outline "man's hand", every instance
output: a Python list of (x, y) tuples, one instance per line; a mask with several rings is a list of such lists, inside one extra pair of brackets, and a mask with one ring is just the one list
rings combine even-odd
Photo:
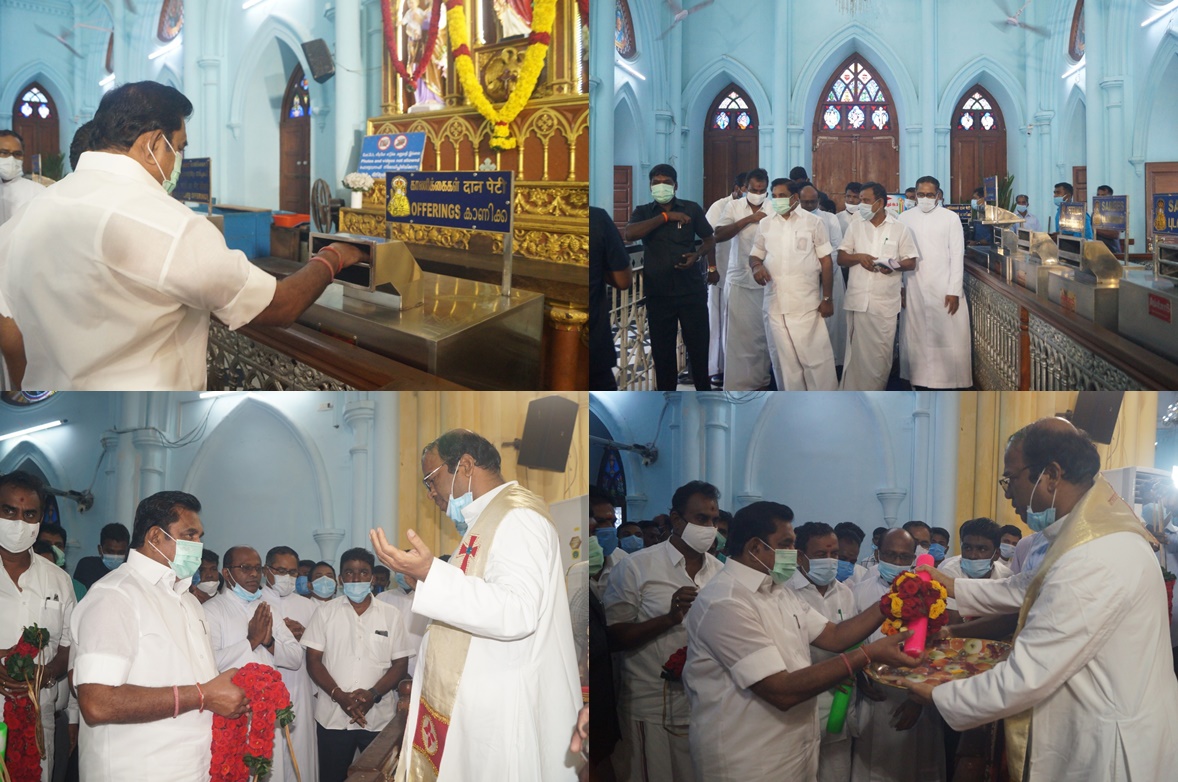
[(882, 702), (888, 699), (886, 695), (873, 680), (861, 671), (857, 677), (857, 685), (861, 693), (870, 700), (877, 702)]
[(762, 264), (757, 266), (753, 270), (753, 278), (759, 285), (764, 286), (773, 279), (767, 269)]
[(894, 710), (890, 723), (893, 728), (898, 731), (906, 731), (911, 729), (915, 725), (921, 714), (923, 709), (922, 705), (913, 700), (906, 700)]
[(834, 313), (833, 301), (828, 300), (823, 300), (818, 307), (818, 312), (822, 318), (830, 318)]
[(272, 617), (269, 604), (261, 600), (249, 622), (247, 633), (247, 637), (251, 650), (261, 646), (265, 646), (269, 644), (272, 638)]
[(708, 285), (716, 285), (720, 282), (720, 277), (717, 269), (713, 268), (708, 270), (706, 280)]
[(356, 689), (350, 694), (354, 703), (362, 715), (366, 715), (374, 704), (374, 695), (367, 689)]
[(876, 640), (865, 647), (867, 653), (872, 662), (879, 662), (894, 667), (912, 668), (918, 666), (921, 661), (920, 657), (911, 657), (903, 652), (902, 645), (911, 635), (911, 631), (906, 631)]
[(691, 222), (691, 218), (687, 215), (684, 212), (666, 212), (667, 222), (681, 223), (687, 223)]
[(877, 265), (875, 268), (877, 271), (883, 274), (888, 275), (892, 274), (894, 270), (890, 266), (884, 265)]
[(745, 217), (740, 221), (746, 226), (751, 225), (756, 223), (768, 216), (769, 214), (759, 209), (758, 210)]
[(358, 724), (362, 727), (366, 727), (365, 712), (361, 710), (352, 694), (336, 689), (335, 701), (351, 719), (350, 722)]
[(301, 640), (302, 636), (305, 631), (305, 627), (301, 623), (289, 618), (285, 618), (284, 621), (287, 627), (295, 638), (297, 640)]
[(341, 264), (340, 268), (346, 268), (358, 262), (368, 260), (368, 252), (353, 245), (340, 242), (336, 242), (326, 246), (338, 254)]
[(877, 271), (876, 264), (876, 259), (868, 255), (864, 255), (859, 262), (860, 265), (868, 271), (875, 273)]
[(215, 714), (232, 719), (239, 717), (244, 714), (248, 706), (248, 699), (244, 690), (232, 683), (231, 678), (237, 673), (237, 668), (231, 668), (208, 682), (203, 684), (201, 688), (204, 694), (204, 706)]
[(575, 754), (587, 754), (586, 748), (589, 741), (589, 706), (584, 704), (579, 713), (577, 723), (571, 739), (570, 747), (570, 751)]
[(959, 297), (955, 296), (947, 295), (945, 297), (945, 305), (950, 316), (955, 315), (959, 308)]
[(382, 528), (370, 531), (370, 537), (377, 555), (383, 563), (392, 569), (418, 581), (424, 581), (434, 560), (432, 553), (414, 530), (408, 530), (407, 536), (414, 550), (410, 552), (404, 552), (389, 543)]
[(936, 685), (928, 681), (923, 682), (910, 682), (906, 684), (909, 691), (909, 698), (916, 703), (923, 705), (933, 705), (933, 691)]
[(680, 624), (698, 594), (698, 589), (693, 586), (687, 586), (679, 588), (673, 595), (671, 606), (668, 616), (671, 617), (675, 624)]
[(949, 598), (955, 597), (954, 586), (955, 578), (947, 575), (931, 566), (925, 565), (918, 565), (915, 570), (918, 572), (925, 572), (929, 573), (932, 579), (939, 582), (945, 589)]
[(678, 270), (686, 270), (694, 267), (699, 257), (700, 252), (691, 252), (682, 254), (682, 261), (674, 265), (674, 268)]

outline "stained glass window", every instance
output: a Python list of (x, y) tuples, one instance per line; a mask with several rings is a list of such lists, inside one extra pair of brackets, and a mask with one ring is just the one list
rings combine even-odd
[(301, 76), (301, 69), (299, 70), (300, 77), (292, 88), (288, 88), (288, 105), (286, 111), (288, 118), (294, 119), (311, 116), (312, 112), (309, 95), (309, 87), (307, 79)]
[(1000, 132), (1004, 130), (1001, 114), (996, 101), (980, 85), (976, 85), (967, 91), (957, 110), (955, 124), (956, 129), (978, 133)]
[(49, 100), (39, 88), (35, 87), (30, 87), (22, 97), (19, 109), (20, 113), (26, 117), (30, 117), (35, 113), (42, 119), (47, 119), (52, 115), (52, 111)]
[(629, 7), (628, 0), (616, 0), (615, 48), (622, 57), (632, 61), (637, 55), (633, 24)]
[(825, 94), (825, 99), (819, 107), (820, 130), (856, 131), (869, 130), (892, 131), (893, 112), (885, 87), (874, 70), (856, 55), (844, 65), (842, 70), (833, 77)]
[(1068, 52), (1069, 56), (1074, 62), (1078, 62), (1084, 57), (1085, 51), (1085, 29), (1083, 8), (1084, 4), (1083, 0), (1077, 0), (1076, 6), (1074, 12)]
[(967, 113), (965, 113), (961, 116), (960, 125), (962, 128), (967, 130), (971, 129), (974, 123), (973, 116)]
[(598, 476), (596, 485), (607, 493), (611, 498), (616, 508), (626, 508), (626, 481), (621, 457), (619, 451), (611, 446), (606, 446), (599, 467)]
[(730, 122), (728, 112), (720, 111), (715, 115), (714, 126), (722, 131), (729, 126)]
[(180, 33), (183, 27), (184, 16), (184, 9), (183, 0), (165, 0), (161, 8), (157, 32), (157, 36), (160, 41), (167, 43), (175, 39)]
[(712, 119), (710, 129), (717, 131), (727, 131), (738, 133), (754, 129), (756, 125), (756, 112), (747, 96), (734, 85), (730, 86), (722, 90), (713, 105), (711, 112)]
[(746, 109), (747, 105), (743, 97), (737, 91), (731, 91), (721, 102), (719, 109)]
[(747, 129), (751, 124), (752, 120), (747, 112), (742, 111), (737, 117), (737, 124), (740, 129), (743, 130)]
[(994, 120), (991, 114), (988, 112), (982, 116), (981, 120), (981, 124), (984, 129), (988, 131), (992, 129), (994, 125)]

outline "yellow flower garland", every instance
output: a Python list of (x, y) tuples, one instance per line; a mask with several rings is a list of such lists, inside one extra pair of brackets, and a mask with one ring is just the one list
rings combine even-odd
[(477, 77), (469, 48), (470, 38), (462, 0), (447, 0), (447, 23), (455, 57), (455, 67), (465, 93), (479, 113), (492, 123), (491, 148), (498, 150), (509, 150), (517, 147), (518, 142), (511, 132), (510, 125), (530, 100), (545, 64), (549, 43), (545, 43), (551, 35), (556, 15), (556, 0), (533, 0), (533, 29), (531, 42), (527, 49), (517, 82), (505, 104), (497, 111), (486, 95)]

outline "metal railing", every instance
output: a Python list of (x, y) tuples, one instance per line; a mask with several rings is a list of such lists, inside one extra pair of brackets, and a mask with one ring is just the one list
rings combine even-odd
[(619, 390), (653, 390), (655, 386), (654, 369), (646, 320), (644, 281), (641, 244), (627, 247), (631, 259), (632, 285), (628, 291), (608, 287), (610, 297), (609, 326), (617, 354), (617, 381)]

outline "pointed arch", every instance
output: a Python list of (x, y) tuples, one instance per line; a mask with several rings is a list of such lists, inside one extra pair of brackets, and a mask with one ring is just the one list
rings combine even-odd
[[(300, 25), (275, 14), (270, 14), (258, 29), (245, 49), (246, 54), (239, 63), (231, 94), (230, 105), (229, 124), (239, 126), (243, 121), (246, 99), (250, 85), (256, 79), (256, 71), (265, 53), (266, 45), (274, 38), (289, 49), (305, 72), (311, 72), (302, 50), (300, 42), (314, 39), (312, 35)], [(319, 94), (312, 96), (318, 101)]]
[[(624, 416), (615, 412), (608, 395), (589, 394), (589, 410), (609, 431), (614, 439), (620, 442), (636, 442)], [(627, 488), (628, 496), (638, 496), (644, 498), (640, 502), (645, 502), (646, 493), (643, 478), (644, 472), (640, 457), (632, 451), (622, 451), (620, 455), (628, 483)]]
[(1061, 177), (1065, 181), (1071, 181), (1072, 166), (1087, 164), (1087, 119), (1086, 96), (1082, 86), (1077, 83), (1069, 92), (1060, 115), (1062, 120), (1059, 126), (1060, 130), (1056, 159), (1057, 170), (1051, 173), (1057, 180)]
[(735, 175), (759, 167), (758, 140), (759, 124), (756, 104), (740, 86), (733, 82), (726, 85), (717, 92), (704, 116), (704, 157), (703, 204), (710, 204), (730, 194)]
[(975, 83), (960, 96), (950, 117), (951, 125), (951, 187), (948, 195), (953, 203), (965, 203), (974, 189), (988, 176), (1004, 176), (1009, 170), (1007, 162), (1007, 130), (1000, 104), (988, 90), (979, 83)]
[(0, 125), (10, 127), (13, 119), (11, 112), (14, 105), (27, 86), (32, 83), (37, 83), (49, 91), (56, 103), (59, 119), (59, 147), (68, 149), (68, 139), (63, 138), (65, 131), (72, 126), (75, 110), (72, 90), (66, 89), (66, 85), (72, 84), (72, 80), (65, 77), (44, 61), (34, 61), (19, 69), (9, 77), (0, 93)]

